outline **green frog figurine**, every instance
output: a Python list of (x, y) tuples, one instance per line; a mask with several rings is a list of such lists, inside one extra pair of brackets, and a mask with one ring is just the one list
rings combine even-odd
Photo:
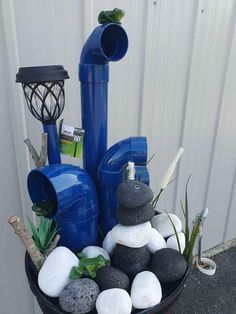
[(88, 258), (83, 252), (76, 254), (79, 259), (79, 266), (77, 267), (72, 267), (70, 274), (70, 278), (75, 280), (76, 279), (80, 278), (84, 275), (93, 278), (97, 277), (96, 276), (96, 271), (100, 268), (104, 266), (108, 266), (110, 265), (110, 261), (105, 259), (102, 255), (100, 255), (94, 258)]
[(112, 23), (121, 24), (121, 20), (125, 14), (124, 10), (116, 8), (112, 9), (114, 10), (108, 11), (101, 11), (98, 16), (98, 22), (101, 24)]

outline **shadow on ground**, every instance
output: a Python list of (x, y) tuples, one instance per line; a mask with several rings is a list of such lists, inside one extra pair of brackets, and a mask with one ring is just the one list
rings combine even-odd
[(211, 258), (217, 263), (217, 270), (214, 276), (208, 276), (204, 275), (197, 270), (192, 270), (186, 282), (185, 287), (177, 303), (175, 310), (166, 314), (204, 314), (208, 313), (213, 314), (236, 314), (236, 246)]

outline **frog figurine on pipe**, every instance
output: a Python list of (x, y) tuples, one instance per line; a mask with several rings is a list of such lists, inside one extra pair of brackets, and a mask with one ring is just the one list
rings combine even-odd
[(124, 17), (125, 13), (124, 10), (116, 8), (112, 9), (114, 10), (106, 11), (101, 11), (98, 17), (98, 21), (100, 24), (113, 23), (121, 24), (120, 20)]

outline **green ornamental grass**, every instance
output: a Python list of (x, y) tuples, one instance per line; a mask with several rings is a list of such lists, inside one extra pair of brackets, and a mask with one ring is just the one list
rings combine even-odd
[(27, 215), (28, 222), (32, 233), (32, 237), (38, 249), (43, 253), (47, 251), (51, 245), (58, 231), (56, 224), (56, 222), (52, 219), (45, 218), (44, 216), (39, 216), (39, 224), (37, 228), (28, 216)]
[[(205, 218), (204, 215), (205, 215), (205, 211), (201, 211), (203, 212), (197, 214), (193, 222), (193, 227), (190, 235), (189, 220), (189, 213), (188, 192), (188, 186), (191, 175), (190, 175), (186, 183), (185, 190), (185, 199), (184, 206), (181, 200), (180, 204), (181, 202), (181, 208), (183, 213), (185, 224), (185, 228), (184, 232), (185, 236), (185, 248), (183, 254), (184, 257), (187, 262), (190, 262), (191, 259), (193, 254), (193, 249), (197, 238), (200, 232), (200, 229), (203, 222)], [(177, 231), (169, 214), (167, 213), (168, 216), (172, 224), (174, 230), (178, 245), (179, 252), (181, 253), (180, 243)]]

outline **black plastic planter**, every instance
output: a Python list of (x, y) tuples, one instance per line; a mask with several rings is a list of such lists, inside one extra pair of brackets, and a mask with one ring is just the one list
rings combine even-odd
[[(25, 268), (30, 287), (33, 293), (37, 299), (39, 305), (41, 309), (44, 314), (54, 314), (69, 313), (62, 310), (59, 305), (58, 298), (51, 298), (46, 296), (40, 289), (37, 282), (37, 277), (38, 273), (31, 261), (29, 256), (26, 252), (25, 259)], [(183, 289), (184, 285), (189, 273), (189, 268), (182, 279), (170, 285), (163, 287), (163, 299), (161, 303), (154, 307), (146, 310), (136, 310), (132, 313), (147, 314), (159, 314), (166, 313), (167, 310), (174, 310), (176, 302), (181, 293)], [(96, 311), (91, 312), (91, 314), (95, 314)]]

